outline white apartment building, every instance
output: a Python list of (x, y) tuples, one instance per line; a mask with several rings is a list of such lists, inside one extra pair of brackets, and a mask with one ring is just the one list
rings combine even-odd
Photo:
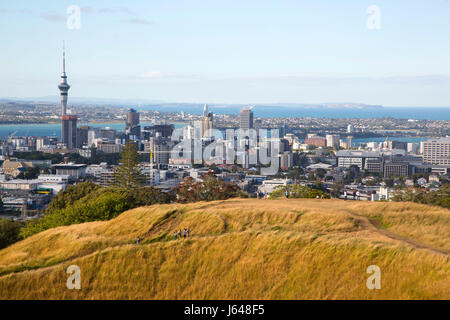
[(407, 143), (407, 152), (410, 153), (414, 154), (418, 154), (419, 150), (419, 144), (417, 143)]
[(114, 182), (114, 170), (113, 166), (109, 166), (106, 162), (101, 162), (103, 163), (97, 164), (88, 165), (86, 169), (86, 174), (95, 178), (93, 179), (99, 184), (103, 186), (107, 186)]
[(277, 187), (282, 186), (292, 185), (292, 180), (288, 179), (273, 179), (271, 180), (264, 180), (261, 186), (258, 187), (258, 191), (264, 193), (270, 193), (274, 191)]
[(336, 153), (338, 167), (342, 167), (349, 168), (353, 165), (358, 166), (360, 170), (366, 169), (366, 163), (370, 160), (379, 160), (381, 157), (380, 153), (376, 152), (355, 151), (349, 150), (341, 150)]
[(339, 148), (340, 140), (340, 136), (338, 135), (326, 135), (326, 145), (327, 147), (331, 147), (337, 149)]
[(423, 154), (423, 162), (432, 164), (437, 165), (446, 165), (444, 166), (450, 165), (450, 137), (445, 137), (445, 138), (426, 140), (428, 141), (423, 141), (421, 145)]

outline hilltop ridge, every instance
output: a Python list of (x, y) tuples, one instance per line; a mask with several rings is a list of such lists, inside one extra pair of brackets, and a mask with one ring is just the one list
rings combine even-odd
[[(35, 235), (0, 251), (0, 299), (450, 299), (450, 211), (442, 208), (410, 203), (379, 203), (330, 200), (277, 200), (232, 199), (223, 201), (157, 205), (130, 210), (109, 221), (87, 223), (51, 229)], [(378, 265), (382, 272), (382, 290), (368, 290), (366, 286), (366, 268), (371, 265)], [(67, 275), (66, 270), (69, 265), (79, 265), (83, 281), (81, 290), (67, 290), (66, 285)], [(191, 228), (191, 238), (174, 241), (174, 230)], [(142, 238), (140, 246), (135, 244), (138, 235)]]

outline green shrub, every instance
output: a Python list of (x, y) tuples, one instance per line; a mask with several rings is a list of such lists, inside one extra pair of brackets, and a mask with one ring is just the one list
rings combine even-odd
[(329, 195), (320, 190), (311, 188), (307, 186), (303, 186), (297, 184), (286, 186), (280, 186), (276, 188), (273, 192), (269, 193), (269, 199), (276, 199), (285, 197), (286, 191), (287, 189), (289, 192), (289, 198), (317, 198), (317, 196), (327, 198), (329, 198)]
[(171, 196), (151, 187), (138, 188), (133, 191), (115, 187), (103, 188), (90, 183), (81, 183), (77, 185), (69, 188), (64, 192), (58, 195), (52, 202), (44, 217), (35, 221), (28, 222), (24, 228), (20, 231), (20, 237), (25, 238), (51, 228), (94, 221), (110, 220), (125, 211), (139, 206), (150, 205), (158, 203), (167, 203), (172, 200)]
[(5, 218), (1, 218), (0, 221), (0, 249), (4, 248), (15, 242), (19, 241), (19, 236), (20, 228), (24, 225), (20, 222), (16, 222), (10, 219)]

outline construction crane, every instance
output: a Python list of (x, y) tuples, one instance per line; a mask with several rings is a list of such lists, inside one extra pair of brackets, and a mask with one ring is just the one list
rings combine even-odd
[(9, 134), (8, 139), (12, 139), (10, 138), (13, 137), (17, 132), (18, 134), (18, 130), (15, 130), (15, 131)]
[(385, 140), (383, 144), (383, 148), (388, 148), (388, 141), (389, 135), (387, 135)]

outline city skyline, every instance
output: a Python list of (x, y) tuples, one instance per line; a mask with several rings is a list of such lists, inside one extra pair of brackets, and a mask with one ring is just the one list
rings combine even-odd
[[(340, 300), (363, 301), (449, 300), (450, 244), (450, 53), (450, 0), (316, 0), (239, 0), (223, 1), (191, 0), (85, 0), (33, 1), (17, 0), (0, 4), (0, 155), (0, 300), (125, 300), (157, 301), (147, 311), (162, 308), (164, 316), (184, 318), (268, 318), (305, 310), (303, 301)], [(161, 301), (178, 301), (175, 307)], [(273, 305), (271, 300), (282, 301), (283, 306)], [(345, 305), (341, 314), (352, 314)], [(311, 310), (322, 312), (313, 304)]]
[(67, 29), (67, 8), (73, 4), (67, 1), (31, 3), (18, 1), (0, 9), (1, 23), (5, 24), (0, 33), (4, 40), (0, 58), (7, 62), (0, 77), (0, 97), (41, 97), (57, 95), (54, 87), (55, 75), (60, 73), (60, 64), (55, 62), (63, 39), (69, 49), (71, 62), (69, 69), (73, 83), (77, 84), (70, 94), (74, 97), (128, 99), (146, 99), (172, 102), (239, 103), (244, 104), (350, 102), (390, 106), (450, 106), (450, 66), (446, 59), (450, 48), (448, 32), (450, 25), (446, 14), (450, 9), (450, 2), (437, 0), (426, 3), (419, 1), (376, 2), (381, 14), (380, 30), (372, 30), (367, 27), (368, 9), (372, 2), (343, 1), (338, 4), (327, 1), (312, 3), (253, 1), (246, 3), (232, 2), (213, 4), (203, 1), (192, 3), (177, 0), (171, 4), (115, 1), (97, 1), (94, 6), (85, 0), (74, 4), (81, 8), (81, 22), (79, 31)]

